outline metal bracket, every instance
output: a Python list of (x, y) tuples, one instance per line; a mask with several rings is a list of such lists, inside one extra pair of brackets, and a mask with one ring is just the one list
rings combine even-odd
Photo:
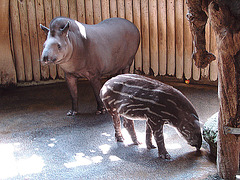
[(224, 132), (225, 134), (229, 134), (240, 135), (240, 128), (236, 128), (225, 126), (224, 127)]

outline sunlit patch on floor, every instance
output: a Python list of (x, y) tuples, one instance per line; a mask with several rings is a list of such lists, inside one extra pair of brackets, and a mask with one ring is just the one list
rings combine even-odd
[(13, 144), (0, 144), (0, 179), (3, 178), (9, 178), (14, 177), (18, 175), (25, 175), (29, 174), (40, 173), (45, 165), (44, 161), (43, 161), (42, 157), (38, 156), (39, 155), (34, 154), (30, 157), (26, 158), (22, 158), (22, 159), (15, 157), (15, 152), (18, 151), (20, 143), (15, 143)]
[(105, 132), (100, 135), (110, 137), (111, 135)]
[(111, 147), (110, 145), (106, 144), (100, 146), (99, 147), (103, 154), (107, 154), (109, 151)]
[(165, 145), (167, 149), (174, 149), (172, 150), (176, 149), (179, 149), (183, 147), (178, 143), (173, 143), (171, 144), (167, 144)]
[(110, 161), (120, 161), (121, 159), (119, 157), (112, 155), (110, 156), (109, 157)]
[(103, 159), (103, 157), (101, 156), (95, 156), (91, 157), (87, 156), (83, 153), (78, 153), (74, 156), (75, 160), (75, 161), (67, 163), (64, 163), (64, 166), (67, 168), (72, 168), (80, 166), (89, 165), (95, 163), (95, 164), (97, 163), (101, 163)]

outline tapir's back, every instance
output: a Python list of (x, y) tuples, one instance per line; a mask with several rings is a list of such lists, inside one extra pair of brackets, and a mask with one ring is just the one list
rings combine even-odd
[(143, 118), (160, 119), (165, 122), (169, 122), (175, 126), (178, 126), (181, 121), (189, 121), (193, 115), (198, 120), (198, 116), (194, 108), (188, 99), (179, 91), (171, 86), (167, 85), (156, 80), (151, 79), (146, 77), (132, 74), (124, 74), (115, 77), (111, 79), (106, 83), (102, 89), (101, 94), (102, 99), (106, 106), (111, 106), (111, 104), (119, 108), (116, 108), (117, 113), (126, 116), (130, 119), (135, 120)]

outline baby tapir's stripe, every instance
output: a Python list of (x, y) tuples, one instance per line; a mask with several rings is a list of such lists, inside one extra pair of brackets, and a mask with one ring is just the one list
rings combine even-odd
[(165, 148), (163, 134), (163, 125), (166, 123), (170, 124), (177, 128), (179, 132), (183, 135), (190, 145), (194, 146), (199, 150), (201, 146), (202, 140), (198, 116), (191, 102), (179, 91), (173, 87), (160, 82), (143, 76), (131, 74), (122, 74), (124, 75), (119, 75), (107, 81), (101, 89), (100, 96), (108, 112), (112, 115), (116, 134), (115, 134), (117, 141), (122, 141), (123, 139), (121, 132), (120, 121), (119, 116), (122, 116), (124, 120), (124, 125), (129, 132), (135, 144), (139, 144), (138, 143), (134, 129), (134, 125), (132, 120), (147, 120), (146, 131), (146, 142), (148, 148), (152, 148), (151, 135), (153, 133), (158, 146), (160, 156), (166, 158), (170, 157)]

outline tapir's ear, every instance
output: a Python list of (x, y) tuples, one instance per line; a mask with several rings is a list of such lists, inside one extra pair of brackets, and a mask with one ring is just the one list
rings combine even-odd
[(64, 28), (61, 29), (61, 31), (62, 33), (67, 35), (69, 28), (70, 22), (68, 21), (66, 25), (65, 24)]
[(41, 24), (40, 23), (40, 27), (46, 34), (47, 35), (49, 31), (49, 29)]

